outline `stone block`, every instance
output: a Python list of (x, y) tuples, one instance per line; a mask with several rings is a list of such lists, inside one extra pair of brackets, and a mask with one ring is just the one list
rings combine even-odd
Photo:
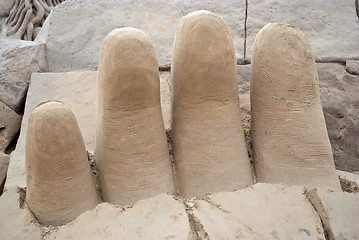
[(8, 146), (18, 131), (20, 126), (21, 120), (21, 116), (19, 115), (6, 105), (2, 102), (0, 100), (0, 152), (5, 150)]
[(307, 193), (308, 197), (316, 210), (320, 216), (324, 226), (324, 228), (330, 240), (342, 240), (347, 239), (354, 240), (359, 239), (359, 229), (358, 225), (359, 213), (359, 194), (354, 194), (342, 192), (329, 191), (321, 189), (314, 189)]
[(18, 113), (22, 111), (23, 105), (28, 87), (31, 74), (35, 72), (43, 72), (47, 70), (47, 67), (45, 57), (45, 44), (33, 42), (2, 38), (1, 40), (0, 53), (0, 100)]
[(22, 192), (17, 188), (13, 187), (8, 189), (0, 198), (0, 235), (2, 240), (17, 240), (26, 239), (39, 240), (43, 239), (42, 236), (42, 232), (41, 228), (27, 208), (20, 208), (20, 204), (22, 207), (24, 195), (19, 194)]
[(193, 213), (194, 219), (203, 226), (203, 231), (207, 234), (209, 239), (310, 239), (325, 239), (323, 230), (320, 219), (312, 206), (304, 194), (305, 190), (303, 187), (284, 187), (280, 185), (262, 184), (256, 184), (252, 187), (234, 192), (222, 192), (211, 195), (205, 200), (199, 200), (195, 201)]
[(317, 63), (317, 67), (318, 71), (320, 88), (321, 100), (329, 137), (331, 142), (336, 168), (340, 170), (351, 171), (359, 171), (359, 143), (357, 140), (359, 136), (359, 130), (358, 126), (359, 122), (358, 115), (359, 117), (359, 100), (358, 96), (359, 88), (359, 76), (355, 75), (349, 74), (341, 64), (331, 63)]
[(255, 36), (259, 30), (268, 23), (276, 22), (290, 24), (304, 32), (313, 50), (314, 55), (319, 59), (359, 58), (359, 23), (355, 8), (354, 1), (347, 0), (343, 1), (339, 0), (327, 1), (298, 0), (289, 2), (284, 0), (248, 0), (247, 43), (246, 57), (250, 59)]
[[(180, 19), (187, 14), (196, 10), (203, 9), (214, 12), (222, 16), (228, 24), (231, 33), (234, 40), (236, 53), (238, 58), (243, 58), (245, 3), (244, 1), (212, 1), (208, 0), (192, 2), (193, 1), (167, 1), (163, 0), (155, 1), (137, 1), (133, 0), (125, 1), (103, 1), (92, 0), (88, 1), (67, 1), (56, 7), (48, 17), (49, 26), (42, 29), (39, 34), (42, 42), (47, 37), (46, 43), (49, 71), (54, 72), (63, 72), (84, 69), (96, 69), (98, 64), (99, 55), (102, 43), (108, 33), (115, 28), (124, 27), (133, 27), (141, 30), (148, 34), (152, 41), (155, 49), (160, 66), (169, 66), (172, 52), (172, 47), (177, 25)], [(88, 23), (91, 18), (91, 24)], [(49, 31), (45, 34), (43, 31)]]
[(191, 231), (188, 219), (184, 205), (165, 194), (161, 194), (154, 197), (142, 200), (130, 208), (126, 208), (117, 207), (108, 203), (102, 203), (92, 210), (88, 211), (81, 215), (71, 223), (65, 226), (59, 227), (57, 231), (50, 234), (47, 239), (86, 239), (91, 240), (107, 238), (108, 240), (115, 239), (187, 239)]
[(348, 72), (352, 74), (359, 75), (359, 60), (350, 60), (346, 61), (346, 65), (345, 68)]

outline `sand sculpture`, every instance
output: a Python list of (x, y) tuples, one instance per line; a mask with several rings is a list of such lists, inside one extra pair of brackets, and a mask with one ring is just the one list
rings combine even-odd
[(275, 23), (266, 25), (256, 36), (252, 57), (250, 91), (252, 114), (252, 124), (251, 128), (255, 163), (255, 172), (259, 182), (280, 183), (291, 185), (302, 185), (310, 187), (320, 187), (340, 189), (339, 182), (335, 170), (331, 147), (328, 136), (319, 95), (318, 76), (314, 57), (310, 46), (304, 35), (300, 30), (288, 25)]
[(137, 201), (164, 192), (170, 194), (175, 194), (174, 179), (163, 121), (160, 103), (160, 85), (157, 59), (151, 42), (148, 36), (141, 31), (133, 28), (114, 29), (105, 39), (102, 48), (99, 61), (98, 74), (97, 124), (96, 135), (96, 159), (100, 173), (100, 180), (104, 201), (116, 204), (132, 204)]
[(203, 193), (239, 189), (252, 184), (252, 173), (243, 133), (238, 95), (237, 70), (235, 53), (232, 39), (225, 21), (218, 15), (205, 11), (196, 11), (182, 18), (178, 26), (173, 48), (172, 70), (172, 143), (176, 166), (176, 172), (179, 194), (186, 197), (192, 197)]
[(74, 115), (69, 108), (59, 102), (46, 102), (36, 107), (32, 112), (29, 119), (26, 141), (26, 171), (27, 183), (26, 202), (29, 208), (39, 222), (46, 225), (61, 225), (73, 220), (80, 214), (85, 211), (93, 208), (100, 202), (95, 188), (95, 184), (87, 158), (86, 150), (80, 130)]
[[(238, 95), (236, 59), (232, 40), (226, 24), (220, 16), (206, 11), (196, 11), (182, 18), (178, 27), (173, 48), (172, 73), (172, 143), (175, 161), (175, 176), (171, 164), (160, 104), (160, 85), (157, 59), (150, 39), (144, 32), (133, 28), (114, 29), (104, 40), (99, 61), (97, 95), (96, 159), (103, 200), (117, 205), (130, 205), (140, 200), (161, 193), (176, 194), (175, 177), (178, 194), (184, 197), (194, 197), (208, 192), (229, 191), (242, 188), (253, 184), (253, 176), (242, 129)], [(319, 96), (318, 79), (314, 58), (308, 42), (301, 31), (288, 25), (274, 23), (266, 25), (257, 35), (253, 51), (251, 74), (252, 133), (256, 176), (262, 182), (340, 189), (325, 124)], [(96, 206), (99, 202), (79, 127), (72, 112), (60, 102), (46, 102), (36, 107), (30, 115), (26, 140), (27, 204), (40, 223), (58, 225), (71, 221), (81, 213)]]
[(0, 0), (0, 17), (6, 17), (6, 26), (7, 24), (6, 36), (10, 36), (19, 39), (31, 41), (35, 39), (39, 32), (45, 20), (51, 11), (51, 9), (65, 0)]

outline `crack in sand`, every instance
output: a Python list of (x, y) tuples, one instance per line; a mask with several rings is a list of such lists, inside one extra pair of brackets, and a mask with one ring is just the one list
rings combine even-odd
[[(315, 199), (312, 198), (309, 194), (307, 189), (305, 189), (304, 195), (305, 197), (312, 206), (314, 210), (318, 216), (320, 220), (322, 228), (324, 232), (324, 234), (325, 240), (335, 239), (331, 237), (334, 236), (334, 235), (331, 229), (330, 230), (330, 226), (327, 221), (328, 221), (328, 216), (326, 216), (322, 218), (322, 216), (323, 215), (319, 214), (320, 209), (317, 209), (315, 206), (315, 202), (314, 204)], [(322, 203), (319, 203), (321, 206), (323, 208)], [(317, 231), (319, 231), (318, 228)]]
[(195, 199), (187, 199), (179, 200), (181, 199), (176, 199), (177, 201), (181, 201), (185, 206), (186, 212), (188, 216), (189, 224), (190, 224), (191, 232), (188, 238), (188, 240), (210, 240), (210, 239), (207, 232), (205, 231), (204, 227), (198, 218), (194, 216), (193, 210), (197, 208), (196, 207)]

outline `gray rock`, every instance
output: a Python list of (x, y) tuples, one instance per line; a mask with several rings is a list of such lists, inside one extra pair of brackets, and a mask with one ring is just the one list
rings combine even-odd
[(319, 77), (321, 97), (322, 105), (327, 126), (328, 132), (332, 147), (335, 163), (337, 169), (351, 172), (359, 170), (359, 142), (357, 141), (359, 136), (359, 100), (358, 96), (359, 88), (359, 76), (349, 74), (341, 64), (329, 63), (318, 63), (317, 66)]
[(352, 74), (359, 75), (359, 60), (350, 60), (346, 61), (346, 65), (345, 68), (348, 72)]
[(3, 102), (16, 112), (20, 112), (22, 109), (30, 79), (32, 73), (37, 72), (42, 72), (47, 70), (45, 56), (45, 45), (33, 42), (10, 39), (1, 39), (0, 54), (0, 100)]
[(359, 24), (354, 4), (354, 1), (345, 1), (339, 0), (323, 1), (301, 0), (292, 1), (280, 0), (249, 0), (248, 8), (247, 35), (247, 57), (251, 56), (254, 39), (259, 30), (268, 23), (277, 22), (290, 24), (302, 30), (306, 36), (313, 50), (315, 56), (320, 59), (331, 59), (359, 57)]
[(152, 41), (157, 54), (160, 66), (169, 66), (172, 52), (172, 47), (177, 25), (180, 19), (187, 14), (193, 11), (203, 9), (214, 12), (222, 16), (227, 23), (233, 38), (238, 59), (243, 56), (245, 2), (232, 0), (226, 1), (212, 1), (208, 0), (200, 1), (167, 1), (163, 0), (153, 1), (148, 0), (140, 1), (131, 0), (125, 1), (113, 0), (109, 1), (87, 0), (78, 0), (76, 1), (66, 1), (55, 8), (47, 19), (49, 22), (49, 27), (44, 27), (39, 35), (42, 42), (47, 35), (46, 45), (49, 68), (49, 72), (62, 72), (87, 69), (92, 70), (97, 68), (99, 55), (102, 43), (107, 34), (115, 28), (124, 27), (133, 27), (138, 28), (148, 34)]
[(10, 156), (0, 152), (0, 197), (2, 194), (5, 183), (5, 181), (7, 173), (8, 166), (9, 164)]
[(337, 173), (340, 180), (341, 187), (344, 192), (353, 193), (358, 193), (359, 191), (359, 177), (358, 173), (351, 173), (344, 171), (337, 170)]
[(14, 137), (18, 131), (20, 126), (21, 120), (21, 116), (16, 113), (6, 105), (2, 102), (0, 100), (0, 152), (5, 150)]

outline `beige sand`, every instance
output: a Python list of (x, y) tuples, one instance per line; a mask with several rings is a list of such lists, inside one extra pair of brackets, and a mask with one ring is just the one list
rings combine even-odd
[(96, 191), (93, 177), (87, 159), (86, 151), (81, 133), (75, 117), (69, 108), (59, 102), (47, 102), (40, 105), (33, 110), (30, 116), (27, 130), (26, 145), (26, 168), (27, 186), (26, 201), (29, 208), (40, 223), (48, 225), (61, 225), (73, 220), (80, 214), (85, 211), (93, 208), (100, 202)]
[(266, 25), (257, 35), (254, 46), (252, 58), (250, 91), (252, 112), (252, 134), (255, 164), (255, 171), (259, 182), (280, 183), (291, 185), (303, 185), (309, 187), (318, 187), (340, 189), (338, 177), (336, 176), (331, 147), (328, 136), (319, 95), (318, 76), (313, 54), (309, 44), (304, 35), (299, 29), (283, 24), (274, 23)]
[(160, 105), (160, 85), (157, 59), (149, 37), (141, 31), (133, 28), (114, 29), (105, 39), (102, 47), (98, 71), (98, 88), (96, 150), (96, 158), (100, 171), (100, 179), (104, 201), (119, 205), (132, 204), (141, 199), (153, 196), (163, 192), (171, 194), (175, 193), (174, 181)]
[(172, 92), (173, 96), (172, 111), (172, 141), (177, 170), (176, 170), (179, 192), (182, 196), (191, 197), (208, 192), (212, 192), (239, 189), (252, 184), (252, 173), (245, 143), (241, 121), (238, 94), (236, 59), (232, 39), (225, 21), (219, 16), (206, 11), (196, 11), (182, 18), (178, 26), (173, 49), (172, 72)]

